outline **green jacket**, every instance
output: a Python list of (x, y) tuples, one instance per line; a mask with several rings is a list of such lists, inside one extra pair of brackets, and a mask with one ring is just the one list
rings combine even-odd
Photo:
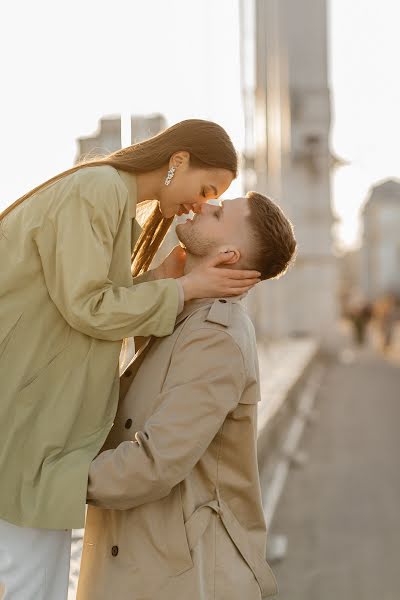
[(134, 176), (107, 166), (84, 168), (59, 180), (31, 197), (16, 208), (0, 223), (0, 368), (0, 518), (21, 526), (41, 528), (66, 529), (83, 527), (89, 465), (103, 444), (112, 425), (117, 406), (119, 387), (119, 358), (122, 338), (133, 336), (167, 336), (173, 331), (179, 307), (179, 286), (174, 279), (143, 282), (146, 276), (132, 279), (130, 257), (140, 229), (134, 218), (136, 213), (136, 182)]

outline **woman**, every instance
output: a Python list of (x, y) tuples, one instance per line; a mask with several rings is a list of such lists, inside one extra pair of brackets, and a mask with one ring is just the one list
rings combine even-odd
[[(119, 382), (118, 363), (122, 339), (133, 336), (164, 336), (171, 333), (184, 301), (195, 298), (242, 294), (259, 281), (257, 272), (224, 270), (216, 267), (224, 261), (224, 255), (183, 277), (183, 257), (177, 249), (156, 272), (145, 274), (174, 217), (226, 191), (237, 172), (237, 156), (227, 133), (213, 122), (189, 120), (177, 124), (149, 140), (118, 151), (102, 159), (77, 166), (49, 180), (15, 202), (1, 215), (0, 246), (2, 268), (0, 276), (0, 424), (0, 470), (2, 491), (0, 497), (0, 580), (5, 586), (5, 599), (21, 600), (65, 598), (67, 592), (71, 528), (83, 528), (88, 468), (111, 428), (117, 405)], [(153, 198), (159, 201), (137, 241), (136, 204)]]

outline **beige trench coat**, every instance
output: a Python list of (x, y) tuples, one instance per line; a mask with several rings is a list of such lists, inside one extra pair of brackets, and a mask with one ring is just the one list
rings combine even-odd
[(103, 449), (89, 469), (88, 499), (89, 503), (77, 600), (256, 600), (276, 594), (276, 581), (266, 561), (266, 530), (261, 499), (256, 450), (257, 428), (257, 406), (260, 399), (258, 364), (254, 328), (239, 298), (197, 300), (187, 303), (172, 334), (162, 339), (151, 338), (122, 377), (120, 404), (114, 425)]
[(22, 526), (61, 529), (84, 527), (88, 467), (103, 444), (112, 425), (118, 403), (119, 383), (118, 364), (122, 338), (137, 335), (163, 336), (172, 333), (179, 310), (179, 288), (174, 278), (137, 284), (146, 277), (132, 279), (130, 256), (140, 230), (134, 218), (136, 213), (136, 177), (106, 166), (84, 168), (59, 180), (34, 195), (12, 211), (0, 225), (0, 518)]

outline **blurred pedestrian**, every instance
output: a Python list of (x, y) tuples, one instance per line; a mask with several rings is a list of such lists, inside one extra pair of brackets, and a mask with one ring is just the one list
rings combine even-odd
[(353, 334), (353, 340), (357, 346), (361, 346), (365, 344), (367, 327), (372, 317), (372, 306), (369, 302), (361, 300), (356, 301), (347, 311), (347, 317), (351, 322)]
[(365, 304), (360, 307), (357, 313), (354, 318), (355, 338), (357, 345), (365, 345), (367, 327), (371, 319), (372, 315), (372, 308), (370, 304), (366, 302)]
[(395, 294), (389, 294), (384, 295), (380, 306), (379, 319), (379, 323), (381, 334), (382, 344), (382, 348), (385, 353), (389, 351), (392, 345), (394, 328), (399, 317)]

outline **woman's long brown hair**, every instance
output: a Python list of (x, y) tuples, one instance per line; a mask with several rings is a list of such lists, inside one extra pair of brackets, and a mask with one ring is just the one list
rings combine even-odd
[[(190, 119), (178, 123), (149, 139), (122, 149), (96, 160), (85, 161), (57, 175), (36, 187), (18, 199), (0, 214), (0, 221), (17, 206), (32, 195), (65, 176), (85, 167), (108, 165), (127, 172), (135, 174), (152, 171), (165, 165), (167, 169), (171, 155), (178, 151), (187, 151), (190, 155), (190, 165), (196, 167), (209, 168), (221, 168), (229, 170), (236, 178), (238, 166), (237, 154), (231, 141), (225, 130), (217, 124), (209, 121), (194, 119)], [(143, 229), (134, 249), (131, 259), (133, 277), (147, 271), (174, 218), (164, 218), (157, 205), (143, 225)]]

